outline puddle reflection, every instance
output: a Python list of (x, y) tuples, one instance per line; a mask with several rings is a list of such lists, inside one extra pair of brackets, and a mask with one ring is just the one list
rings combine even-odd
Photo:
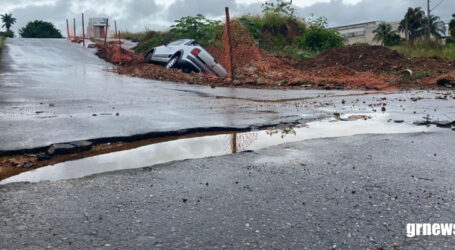
[(129, 150), (105, 154), (78, 160), (65, 162), (23, 173), (1, 181), (0, 184), (26, 181), (31, 182), (48, 181), (77, 178), (110, 171), (139, 168), (173, 161), (218, 156), (249, 150), (257, 150), (280, 144), (318, 138), (349, 136), (363, 134), (428, 132), (436, 128), (428, 127), (419, 127), (404, 123), (400, 124), (387, 122), (387, 115), (381, 114), (369, 120), (343, 121), (319, 121), (292, 128), (274, 129), (249, 132), (207, 136), (169, 141), (145, 146)]

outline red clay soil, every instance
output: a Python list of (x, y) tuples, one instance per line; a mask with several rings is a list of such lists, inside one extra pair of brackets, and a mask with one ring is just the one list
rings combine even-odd
[[(108, 61), (120, 65), (117, 69), (118, 73), (149, 79), (215, 86), (227, 86), (261, 88), (276, 88), (305, 87), (329, 89), (363, 89), (392, 90), (397, 88), (437, 86), (435, 75), (448, 74), (455, 69), (455, 62), (439, 58), (424, 58), (412, 59), (402, 56), (398, 52), (382, 46), (348, 46), (341, 48), (329, 49), (313, 59), (297, 61), (291, 57), (283, 57), (279, 58), (266, 51), (261, 49), (255, 44), (254, 39), (248, 32), (237, 20), (233, 20), (231, 24), (233, 51), (233, 63), (234, 80), (228, 79), (222, 79), (212, 75), (192, 73), (188, 74), (176, 69), (169, 70), (164, 67), (145, 63), (143, 59), (131, 51), (118, 48), (115, 44), (98, 44), (98, 55)], [(225, 50), (222, 45), (206, 47), (207, 49), (221, 64), (225, 65)], [(411, 76), (406, 82), (400, 73), (407, 69), (411, 69), (418, 78)], [(409, 82), (413, 83), (412, 87)]]
[(303, 71), (311, 71), (327, 67), (342, 65), (361, 72), (371, 72), (377, 74), (398, 74), (407, 69), (411, 69), (415, 73), (441, 74), (450, 72), (455, 70), (455, 62), (453, 61), (436, 57), (426, 58), (408, 58), (389, 48), (381, 46), (345, 46), (347, 47), (329, 49), (323, 52), (314, 59), (304, 60), (293, 65)]
[(398, 52), (382, 46), (347, 46), (340, 48), (334, 48), (328, 49), (320, 54), (315, 58), (302, 61), (297, 64), (296, 67), (305, 71), (311, 71), (322, 68), (342, 65), (361, 72), (371, 72), (379, 74), (379, 73), (403, 70), (408, 68), (410, 63), (408, 59), (398, 53)]

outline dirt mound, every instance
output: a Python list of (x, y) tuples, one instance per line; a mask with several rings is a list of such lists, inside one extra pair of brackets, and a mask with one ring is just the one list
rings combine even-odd
[(415, 72), (413, 73), (419, 73), (424, 74), (422, 73), (431, 74), (445, 74), (455, 70), (455, 61), (450, 60), (437, 57), (431, 57), (427, 58), (412, 58), (411, 60), (411, 64), (410, 68)]
[(371, 72), (379, 74), (384, 72), (399, 71), (409, 68), (410, 64), (410, 59), (403, 56), (396, 51), (382, 46), (348, 46), (340, 48), (334, 48), (328, 49), (315, 58), (302, 61), (295, 66), (298, 68), (305, 71), (310, 71), (317, 69), (342, 65), (361, 72)]
[[(403, 56), (397, 52), (388, 48), (380, 46), (349, 46), (341, 48), (329, 49), (313, 59), (299, 61), (291, 57), (277, 57), (257, 46), (253, 37), (244, 26), (236, 20), (232, 20), (231, 24), (233, 52), (232, 64), (233, 72), (233, 79), (225, 79), (206, 74), (187, 73), (174, 69), (165, 69), (164, 67), (145, 63), (143, 58), (131, 51), (122, 49), (116, 44), (98, 44), (98, 56), (110, 62), (122, 65), (116, 69), (118, 73), (137, 77), (157, 80), (216, 86), (264, 88), (289, 88), (295, 86), (301, 86), (326, 89), (374, 89), (379, 90), (401, 88), (438, 86), (442, 80), (433, 78), (448, 73), (455, 69), (455, 62), (439, 58), (423, 58), (411, 59)], [(206, 48), (223, 66), (228, 65), (225, 48), (227, 39), (225, 35), (222, 41), (218, 41), (213, 45)], [(404, 71), (409, 72), (409, 76), (401, 75)]]
[[(285, 63), (270, 53), (259, 48), (255, 42), (254, 38), (244, 26), (237, 20), (232, 20), (231, 23), (232, 54), (232, 66), (234, 74), (234, 79), (249, 83), (253, 83), (261, 85), (297, 85), (305, 76), (301, 71)], [(224, 65), (227, 65), (226, 58), (225, 48), (218, 46), (209, 46), (207, 49), (216, 59)], [(226, 36), (222, 39), (226, 41)]]
[(119, 44), (113, 43), (106, 43), (108, 44), (101, 43), (97, 43), (96, 48), (97, 46), (97, 50), (96, 55), (101, 58), (111, 63), (116, 64), (139, 64), (144, 62), (143, 58), (137, 55), (133, 52), (120, 47)]

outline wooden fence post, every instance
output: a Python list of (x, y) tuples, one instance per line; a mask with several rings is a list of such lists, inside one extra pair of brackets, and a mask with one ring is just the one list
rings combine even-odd
[(69, 25), (68, 19), (66, 19), (67, 29), (67, 40), (71, 40), (70, 36)]
[(106, 44), (107, 40), (107, 36), (109, 23), (109, 18), (107, 18), (106, 26), (105, 33), (104, 41)]
[(229, 8), (227, 7), (225, 8), (226, 16), (226, 21), (225, 28), (227, 44), (225, 44), (226, 56), (226, 65), (227, 69), (226, 69), (228, 73), (228, 77), (232, 80), (234, 80), (234, 74), (232, 66), (233, 59), (232, 56), (232, 47), (230, 19)]
[(82, 31), (83, 39), (82, 37), (83, 41), (83, 45), (85, 48), (85, 34), (84, 19), (84, 13), (82, 13)]
[(116, 20), (114, 21), (115, 27), (115, 37), (117, 37), (118, 36), (117, 31), (117, 25)]

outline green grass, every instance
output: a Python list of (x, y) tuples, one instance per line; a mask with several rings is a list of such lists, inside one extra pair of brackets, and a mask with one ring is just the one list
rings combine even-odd
[(147, 31), (133, 33), (131, 32), (123, 32), (121, 33), (121, 37), (124, 39), (130, 40), (134, 42), (139, 42), (143, 40), (147, 37), (147, 35), (151, 33), (151, 31), (145, 30)]
[(5, 39), (6, 41), (5, 37), (1, 36), (0, 37), (0, 73), (1, 71), (1, 66), (2, 68), (1, 62), (1, 58), (3, 49), (5, 44)]
[(396, 50), (400, 53), (408, 57), (433, 57), (435, 56), (452, 60), (455, 60), (455, 44), (442, 45), (436, 42), (432, 42), (418, 41), (420, 42), (408, 43), (404, 43), (398, 46), (391, 47)]

